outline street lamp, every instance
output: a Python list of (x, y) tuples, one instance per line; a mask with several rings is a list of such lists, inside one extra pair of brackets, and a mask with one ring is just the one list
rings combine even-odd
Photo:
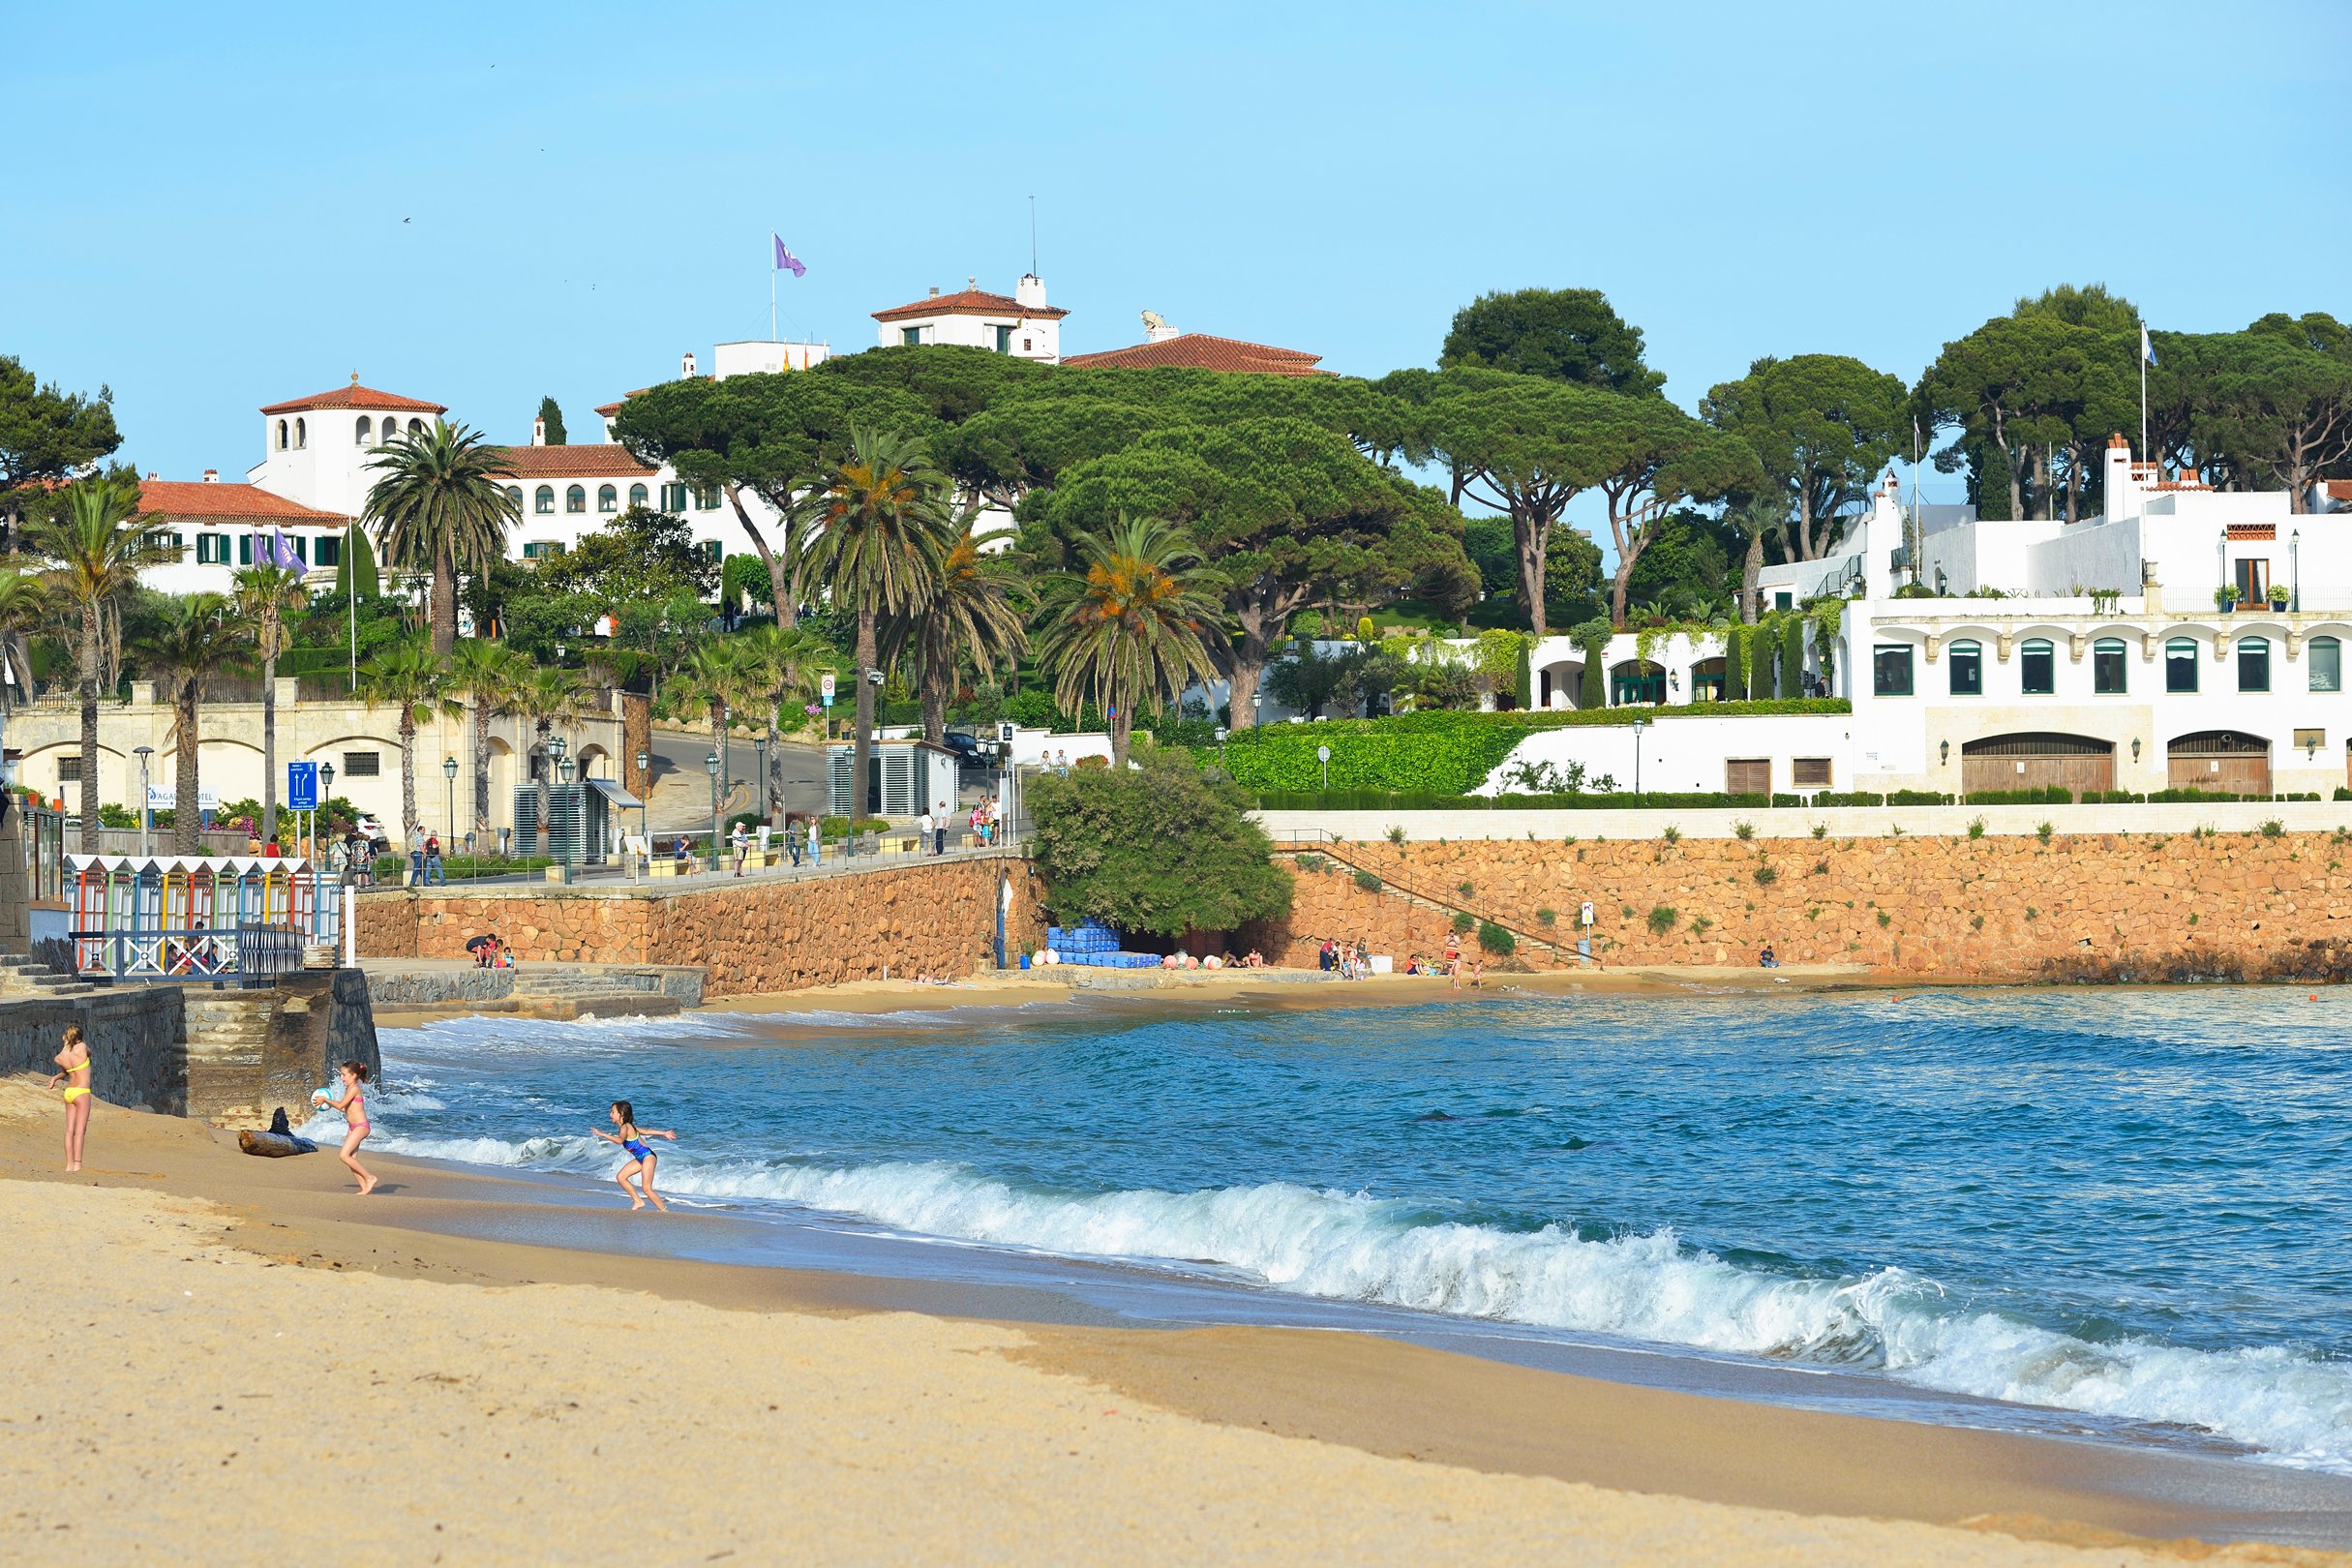
[(577, 769), (576, 763), (567, 758), (558, 763), (559, 777), (565, 788), (568, 807), (572, 810), (575, 820), (572, 831), (565, 836), (563, 843), (563, 883), (567, 885), (573, 881), (572, 862), (575, 840), (584, 835), (584, 801), (570, 800), (570, 793)]
[(1638, 797), (1641, 793), (1642, 740), (1642, 733), (1647, 722), (1644, 717), (1638, 715), (1630, 721), (1634, 739), (1635, 788), (1634, 792)]
[(447, 822), (448, 833), (444, 848), (444, 857), (452, 855), (457, 841), (454, 826), (454, 782), (459, 770), (459, 763), (453, 754), (446, 754), (442, 768), (447, 785)]
[(759, 817), (763, 823), (769, 822), (772, 802), (769, 791), (769, 775), (768, 771), (767, 755), (769, 742), (765, 735), (756, 736), (754, 742), (757, 759), (759, 785), (757, 796)]
[(707, 755), (706, 768), (710, 783), (712, 822), (710, 857), (710, 870), (715, 874), (719, 868), (720, 809), (719, 779), (721, 761), (718, 751), (712, 750)]
[(143, 859), (150, 854), (151, 812), (149, 781), (149, 760), (155, 750), (151, 746), (141, 745), (133, 749), (139, 759), (141, 773), (140, 854)]

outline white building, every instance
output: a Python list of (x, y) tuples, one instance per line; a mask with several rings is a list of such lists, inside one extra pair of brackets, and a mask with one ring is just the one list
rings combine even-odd
[[(1723, 689), (1722, 638), (1674, 634), (1644, 649), (1636, 635), (1618, 634), (1606, 648), (1609, 702), (1653, 702), (1664, 709), (1640, 742), (1644, 789), (1796, 793), (1915, 790), (1948, 794), (2061, 785), (2078, 792), (2194, 788), (2237, 794), (2331, 793), (2352, 777), (2352, 698), (2344, 690), (2344, 646), (2352, 637), (2352, 519), (2336, 512), (2294, 514), (2286, 492), (2224, 493), (2134, 460), (2120, 436), (2105, 456), (2106, 515), (2080, 522), (1977, 520), (1970, 507), (1922, 507), (1912, 524), (1891, 474), (1830, 559), (1768, 568), (1763, 580), (1767, 608), (1799, 606), (1819, 593), (1843, 594), (1834, 638), (1805, 650), (1806, 675), (1853, 703), (1851, 715), (1700, 717), (1671, 712)], [(1580, 763), (1632, 789), (1632, 747), (1624, 731), (1603, 726), (1541, 732), (1523, 743), (1505, 766)], [(1532, 658), (1537, 705), (1563, 709), (1579, 702), (1584, 653), (1563, 637), (1538, 644)]]
[(1049, 306), (1043, 282), (1034, 274), (1023, 274), (1012, 297), (978, 289), (975, 279), (968, 279), (966, 289), (944, 295), (934, 286), (925, 299), (873, 313), (879, 346), (959, 345), (1051, 364), (1060, 362), (1059, 326), (1067, 311)]

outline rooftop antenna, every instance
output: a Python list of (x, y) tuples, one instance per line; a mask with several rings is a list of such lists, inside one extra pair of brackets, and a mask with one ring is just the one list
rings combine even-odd
[(1034, 277), (1038, 272), (1038, 253), (1036, 197), (1033, 193), (1029, 198), (1032, 234), (1032, 263), (1029, 274)]

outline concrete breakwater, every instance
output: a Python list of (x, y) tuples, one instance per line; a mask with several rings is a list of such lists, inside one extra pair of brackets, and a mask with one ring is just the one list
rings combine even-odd
[(248, 990), (166, 983), (107, 986), (87, 994), (0, 1000), (0, 1073), (49, 1072), (65, 1027), (79, 1023), (92, 1047), (94, 1091), (101, 1100), (172, 1115), (197, 1116), (232, 1125), (259, 1125), (281, 1104), (299, 1122), (310, 1092), (328, 1081), (334, 1063), (362, 1060), (373, 1073), (381, 1068), (367, 980), (357, 970), (309, 971), (284, 977), (271, 986)]
[(1029, 863), (1010, 855), (881, 860), (869, 871), (803, 880), (782, 877), (719, 878), (698, 882), (396, 890), (362, 895), (358, 900), (358, 950), (363, 958), (464, 958), (467, 939), (496, 932), (521, 961), (702, 968), (708, 996), (779, 992), (867, 979), (967, 976), (993, 957), (998, 906), (1007, 883), (1012, 894), (1005, 924), (1009, 957), (1041, 938), (1043, 922)]
[[(2018, 980), (2334, 980), (2352, 977), (2352, 832), (2053, 833), (2049, 838), (1940, 836), (1754, 838), (1334, 843), (1305, 854), (1292, 916), (1257, 934), (1271, 958), (1311, 964), (1317, 940), (1363, 937), (1374, 951), (1438, 953), (1460, 910), (1523, 934), (1514, 956), (1541, 969), (1571, 963), (1544, 946), (1571, 947), (1586, 934), (1606, 966), (1753, 964), (1767, 943), (1785, 963), (1858, 963), (1919, 974)], [(1584, 903), (1592, 904), (1593, 926), (1579, 924)]]

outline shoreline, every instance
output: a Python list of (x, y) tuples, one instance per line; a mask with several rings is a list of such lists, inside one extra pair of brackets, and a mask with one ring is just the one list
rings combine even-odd
[[(579, 1307), (619, 1294), (809, 1324), (979, 1324), (997, 1337), (990, 1355), (1057, 1390), (1074, 1378), (1160, 1413), (1190, 1434), (1275, 1435), (1303, 1443), (1310, 1466), (1344, 1456), (1402, 1465), (1405, 1491), (1466, 1475), (1500, 1487), (1571, 1486), (1583, 1499), (1568, 1531), (1602, 1504), (1688, 1518), (1709, 1510), (1740, 1511), (1746, 1529), (1928, 1530), (1917, 1556), (1887, 1542), (1816, 1540), (1813, 1560), (1973, 1560), (1960, 1548), (1999, 1544), (1990, 1561), (2034, 1560), (2041, 1543), (2098, 1544), (2160, 1558), (2205, 1555), (2205, 1548), (2144, 1543), (2217, 1536), (2352, 1540), (2352, 1483), (2272, 1466), (2096, 1443), (1799, 1409), (1541, 1371), (1360, 1334), (1275, 1328), (1138, 1328), (988, 1316), (977, 1293), (915, 1282), (799, 1268), (707, 1262), (625, 1251), (626, 1212), (579, 1211), (618, 1239), (599, 1251), (540, 1244), (555, 1209), (540, 1183), (382, 1155), (368, 1158), (385, 1177), (385, 1192), (361, 1208), (334, 1159), (247, 1160), (213, 1129), (102, 1105), (92, 1135), (94, 1174), (77, 1183), (53, 1171), (54, 1106), (19, 1083), (0, 1084), (0, 1181), (141, 1189), (148, 1204), (205, 1203), (230, 1226), (222, 1239), (243, 1256), (434, 1286), (489, 1285), (510, 1303), (514, 1286), (559, 1293)], [(2324, 1562), (2325, 1556), (2239, 1546), (2213, 1560)], [(17, 1282), (25, 1311), (41, 1314), (38, 1277)], [(25, 1203), (7, 1229), (48, 1224)], [(711, 1216), (688, 1212), (651, 1224), (707, 1225)], [(1722, 1560), (1742, 1560), (1751, 1548), (1732, 1545)]]

